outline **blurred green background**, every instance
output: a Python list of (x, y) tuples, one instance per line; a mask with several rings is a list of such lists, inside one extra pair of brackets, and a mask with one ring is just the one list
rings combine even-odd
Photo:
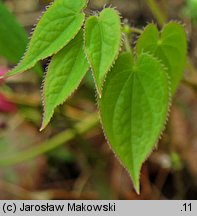
[[(137, 196), (133, 189), (131, 180), (126, 172), (112, 152), (104, 137), (99, 121), (97, 110), (95, 92), (92, 78), (89, 72), (77, 91), (66, 103), (57, 109), (50, 125), (43, 132), (39, 132), (42, 116), (41, 87), (44, 71), (50, 59), (37, 65), (32, 71), (4, 80), (0, 78), (0, 199), (197, 199), (197, 0), (91, 0), (86, 11), (89, 15), (94, 11), (100, 11), (106, 4), (116, 7), (121, 13), (123, 22), (127, 22), (133, 27), (142, 28), (149, 22), (156, 22), (160, 28), (163, 22), (171, 20), (178, 20), (184, 24), (188, 37), (188, 62), (182, 83), (174, 98), (168, 123), (165, 131), (156, 149), (147, 160), (143, 167), (141, 177), (141, 195)], [(45, 0), (6, 0), (0, 2), (0, 75), (2, 75), (19, 61), (26, 47), (32, 28), (46, 6), (51, 1)], [(132, 37), (133, 45), (137, 37), (135, 33)]]

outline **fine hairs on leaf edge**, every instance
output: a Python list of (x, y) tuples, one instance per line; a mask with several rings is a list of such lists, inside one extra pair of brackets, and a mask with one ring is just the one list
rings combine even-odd
[(138, 41), (141, 36), (147, 29), (151, 24), (155, 25), (158, 30), (158, 27), (156, 23), (155, 24), (153, 20), (152, 22), (147, 22), (145, 26), (142, 27), (142, 33), (137, 35), (137, 36), (134, 42), (134, 56), (138, 55), (137, 54), (136, 46)]
[[(166, 121), (164, 127), (163, 132), (161, 132), (160, 138), (160, 140), (162, 136), (167, 124), (169, 118), (170, 112), (172, 101), (172, 96), (173, 98), (171, 91), (172, 91), (171, 86), (171, 79), (168, 73), (166, 71), (166, 74), (168, 78), (169, 94), (170, 101), (169, 102), (169, 110), (168, 112)], [(165, 28), (165, 27), (171, 23), (179, 24), (180, 25), (184, 27), (183, 23), (180, 21), (175, 20), (171, 20), (171, 21), (167, 23), (163, 26), (161, 30), (159, 30), (157, 25), (154, 21), (147, 24), (148, 25), (143, 28), (143, 34), (144, 32), (152, 23), (156, 27), (160, 37), (161, 35), (161, 34)], [(162, 65), (165, 70), (165, 71), (170, 70), (163, 64), (162, 60), (159, 59), (152, 54), (146, 51), (149, 55), (151, 55), (156, 59), (157, 59), (158, 63), (159, 61), (161, 65)], [(135, 41), (134, 55), (137, 56), (136, 43), (137, 45), (138, 39), (139, 39), (141, 35), (139, 35)], [(142, 52), (144, 52), (143, 49)], [(187, 34), (186, 35), (187, 37)]]
[[(100, 99), (102, 96), (102, 91), (104, 83), (108, 73), (111, 69), (115, 63), (118, 57), (120, 52), (121, 52), (122, 46), (123, 42), (122, 44), (123, 39), (122, 36), (122, 32), (121, 35), (119, 46), (119, 50), (118, 48), (116, 55), (115, 53), (115, 57), (112, 63), (108, 68), (105, 73), (104, 78), (101, 85), (101, 90), (99, 90), (99, 89), (96, 82), (96, 78), (95, 78), (93, 66), (87, 51), (86, 48), (86, 23), (83, 28), (84, 30), (84, 47), (85, 55), (87, 59), (90, 66), (94, 82), (96, 87), (97, 93)], [(120, 12), (114, 7), (104, 7), (104, 9), (105, 9), (109, 8), (114, 10), (118, 15), (120, 19), (121, 22), (121, 17)], [(121, 29), (119, 30), (122, 30), (122, 24), (120, 21), (121, 25)]]
[[(55, 111), (56, 108), (62, 105), (72, 97), (75, 93), (81, 84), (84, 78), (83, 77), (77, 86), (70, 94), (67, 98), (57, 105), (56, 106), (52, 113), (51, 114), (50, 119), (47, 124), (43, 124), (45, 115), (45, 106), (44, 91), (44, 85), (45, 81), (44, 80), (42, 81), (41, 94), (42, 96), (41, 97), (43, 109), (42, 118), (42, 122), (41, 126), (39, 130), (42, 131), (45, 129), (50, 122), (54, 115)], [(89, 70), (89, 68), (88, 68), (84, 75), (85, 76)]]
[[(178, 20), (170, 20), (170, 21), (164, 24), (160, 30), (158, 26), (154, 21), (150, 22), (147, 22), (147, 25), (146, 25), (142, 28), (143, 30), (142, 34), (139, 34), (134, 42), (135, 47), (134, 50), (134, 54), (137, 55), (137, 53), (136, 46), (138, 41), (141, 36), (147, 29), (150, 25), (154, 25), (157, 29), (159, 36), (160, 38), (162, 33), (166, 27), (167, 26), (170, 24), (177, 24), (181, 26), (185, 29), (185, 25), (182, 21)], [(187, 32), (185, 31), (184, 30), (186, 37), (187, 38), (188, 38), (187, 36)]]
[[(26, 54), (28, 49), (29, 49), (31, 39), (37, 25), (41, 18), (48, 9), (53, 6), (54, 2), (50, 2), (47, 6), (46, 5), (44, 9), (41, 13), (40, 16), (36, 19), (36, 23), (34, 23), (32, 28), (28, 37), (28, 43), (25, 50), (23, 55), (19, 61), (18, 64), (16, 64), (13, 68), (8, 71), (7, 75), (6, 74), (2, 77), (9, 77), (9, 74), (8, 73), (10, 72), (19, 66), (23, 60)], [(16, 75), (20, 74), (18, 73), (16, 74), (14, 75)], [(31, 68), (27, 69), (28, 70)], [(45, 75), (45, 72), (44, 73)]]
[[(49, 123), (53, 116), (55, 111), (55, 108), (51, 114), (49, 122), (45, 125), (43, 125), (45, 113), (45, 101), (44, 92), (45, 80), (47, 76), (48, 72), (49, 65), (51, 61), (52, 60), (48, 60), (47, 64), (46, 69), (44, 72), (41, 86), (40, 90), (41, 94), (41, 100), (43, 109), (42, 116), (41, 126), (39, 130), (41, 131), (45, 129)], [(70, 94), (63, 102), (56, 106), (56, 108), (61, 105), (65, 103), (66, 100), (69, 100), (70, 96), (71, 98), (72, 96), (79, 87), (83, 79), (79, 82), (78, 86), (70, 93)], [(76, 36), (80, 30), (81, 29), (83, 29), (84, 23), (86, 18), (84, 15), (84, 19), (82, 25), (77, 33), (70, 41), (72, 41)], [(86, 0), (86, 4), (83, 9), (84, 10), (87, 6), (89, 2), (89, 0)], [(46, 7), (47, 10), (53, 3), (53, 2), (51, 3), (47, 6)], [(86, 75), (88, 70), (90, 69), (88, 68), (84, 76)], [(62, 49), (66, 46), (67, 45), (65, 45)], [(60, 51), (61, 50), (59, 50), (56, 54)], [(43, 13), (46, 11), (41, 12)], [(40, 17), (38, 20), (39, 21)], [(33, 32), (32, 30), (32, 32), (31, 35)], [(35, 23), (34, 25), (36, 25)], [(83, 53), (85, 54), (85, 52)], [(85, 56), (87, 55), (83, 55)]]
[(42, 115), (42, 123), (40, 129), (40, 131), (44, 130), (47, 126), (52, 118), (55, 112), (55, 109), (60, 106), (64, 104), (65, 102), (66, 101), (70, 99), (75, 92), (76, 92), (85, 76), (89, 70), (90, 67), (88, 67), (88, 68), (84, 74), (84, 76), (76, 87), (70, 94), (70, 95), (57, 105), (56, 106), (53, 110), (53, 111), (50, 116), (49, 121), (45, 124), (44, 125), (44, 121), (46, 110), (46, 108), (45, 103), (46, 105), (45, 98), (44, 90), (45, 88), (45, 81), (47, 77), (49, 65), (50, 65), (50, 61), (49, 60), (47, 67), (47, 69), (45, 73), (44, 78), (42, 81), (41, 92), (41, 98), (43, 110)]
[(24, 53), (17, 65), (7, 72), (5, 75), (1, 76), (0, 77), (1, 78), (5, 77), (5, 78), (17, 75), (22, 73), (28, 70), (29, 70), (35, 66), (37, 62), (41, 61), (56, 54), (60, 51), (72, 40), (73, 40), (78, 33), (82, 27), (85, 21), (85, 18), (86, 14), (84, 13), (84, 9), (87, 7), (89, 0), (86, 0), (86, 5), (82, 8), (81, 13), (83, 16), (82, 25), (75, 31), (77, 31), (70, 40), (67, 40), (65, 45), (61, 46), (57, 51), (50, 54), (46, 57), (39, 60), (35, 62), (33, 66), (29, 67), (23, 71), (21, 71), (15, 74), (9, 74), (18, 67), (22, 62), (24, 58), (27, 53), (30, 46), (31, 40), (34, 32), (40, 20), (50, 7), (52, 7), (55, 2), (55, 1), (52, 2), (48, 4), (45, 8), (41, 13), (41, 15), (37, 18), (37, 22), (34, 24), (32, 29), (30, 33), (29, 40), (29, 41), (26, 48)]
[[(19, 73), (13, 75), (9, 75), (9, 73), (20, 65), (23, 60), (25, 55), (26, 55), (28, 48), (29, 50), (30, 41), (32, 37), (34, 31), (38, 23), (43, 15), (47, 10), (49, 8), (53, 5), (54, 2), (50, 2), (47, 6), (46, 5), (44, 9), (41, 13), (40, 16), (36, 19), (36, 23), (34, 23), (29, 34), (28, 39), (28, 43), (23, 54), (18, 63), (5, 74), (6, 75), (0, 76), (0, 78), (9, 78), (11, 76), (17, 75), (21, 73)], [(26, 70), (32, 69), (30, 68)], [(24, 72), (20, 72), (22, 73)]]
[[(169, 98), (168, 105), (168, 110), (167, 112), (165, 121), (163, 127), (160, 132), (159, 136), (157, 138), (157, 142), (156, 140), (155, 145), (152, 150), (146, 157), (144, 161), (141, 166), (142, 169), (143, 164), (144, 164), (155, 149), (156, 149), (160, 139), (161, 139), (166, 127), (168, 121), (171, 108), (171, 100), (172, 102), (171, 93), (171, 81), (169, 76), (167, 72), (166, 73), (167, 69), (160, 60), (151, 54), (147, 52), (143, 52), (140, 54), (144, 53), (148, 55), (154, 59), (160, 64), (164, 71), (168, 81), (168, 100)], [(96, 102), (98, 110), (99, 118), (101, 126), (101, 128), (103, 132), (105, 139), (109, 147), (114, 154), (117, 159), (122, 166), (126, 170), (128, 174), (132, 181), (132, 179), (130, 175), (129, 171), (127, 168), (120, 159), (117, 154), (113, 149), (109, 141), (104, 128), (102, 120), (101, 113), (99, 107), (99, 98), (97, 93), (95, 94), (96, 100)], [(139, 181), (139, 188), (134, 185), (133, 185), (135, 190), (138, 195), (140, 194), (140, 178), (141, 174), (140, 172)], [(137, 57), (136, 55), (134, 58), (134, 60), (136, 56)]]
[[(106, 135), (103, 125), (100, 111), (99, 106), (99, 98), (101, 98), (101, 95), (103, 88), (105, 82), (109, 71), (112, 69), (120, 53), (121, 53), (123, 41), (123, 37), (122, 36), (120, 42), (119, 46), (120, 45), (114, 60), (107, 71), (106, 70), (105, 76), (102, 82), (101, 91), (100, 93), (99, 91), (96, 82), (93, 69), (92, 64), (89, 57), (87, 51), (86, 53), (85, 38), (86, 38), (85, 33), (85, 29), (84, 22), (86, 18), (85, 17), (85, 13), (82, 14), (84, 14), (84, 18), (82, 24), (82, 25), (74, 36), (69, 40), (68, 40), (67, 44), (57, 51), (48, 56), (51, 56), (55, 54), (56, 54), (66, 46), (70, 41), (74, 39), (82, 27), (84, 31), (83, 49), (85, 54), (86, 55), (84, 55), (88, 62), (90, 66), (94, 80), (96, 88), (95, 89), (95, 94), (99, 117), (100, 118), (101, 126), (103, 133), (108, 144), (108, 145), (116, 157), (125, 169), (129, 174), (129, 172), (125, 166), (119, 158), (113, 149)], [(147, 54), (160, 63), (161, 66), (165, 72), (166, 75), (168, 80), (169, 95), (169, 99), (168, 110), (165, 122), (162, 130), (161, 131), (156, 143), (158, 143), (162, 136), (166, 127), (169, 117), (172, 100), (171, 87), (171, 80), (169, 74), (165, 71), (169, 70), (164, 65), (161, 60), (156, 57), (152, 54), (148, 52), (144, 52), (143, 49), (141, 52)], [(50, 61), (49, 61), (47, 65), (47, 67), (44, 73), (42, 82), (41, 86), (41, 90), (42, 102), (44, 110), (43, 114), (42, 119), (44, 119), (45, 107), (44, 90), (45, 82)], [(171, 21), (165, 24), (161, 30), (159, 30), (157, 26), (156, 26), (159, 33), (160, 35), (165, 28), (165, 27), (171, 23), (176, 23), (181, 25), (184, 27), (183, 23), (179, 22), (180, 21), (171, 20)], [(65, 101), (66, 100), (70, 98), (78, 88), (80, 84), (83, 79), (82, 79), (79, 84), (63, 102), (56, 106), (56, 107), (64, 103)], [(29, 42), (27, 46), (23, 56), (20, 60), (18, 64), (13, 68), (15, 68), (20, 64), (26, 54), (30, 44)], [(52, 6), (54, 2), (53, 2), (48, 5), (45, 8), (41, 15), (37, 20), (39, 22), (40, 18), (41, 18), (43, 13), (45, 13), (48, 8)], [(29, 39), (31, 39), (32, 36), (37, 24), (34, 24), (34, 26), (31, 31)], [(135, 45), (134, 54), (134, 58), (138, 56), (137, 55), (136, 47)], [(114, 8), (113, 8), (117, 13), (121, 20), (121, 16), (119, 12)], [(148, 155), (143, 163), (146, 161), (149, 156), (152, 153), (151, 151), (149, 155)], [(134, 43), (136, 44), (140, 36), (140, 34)], [(148, 26), (148, 25), (153, 23), (149, 23), (144, 29), (144, 32)], [(50, 120), (54, 114), (55, 109), (51, 115)], [(140, 189), (135, 191), (139, 194), (140, 193)], [(40, 131), (44, 129), (46, 126), (43, 128), (41, 125)], [(86, 0), (86, 7), (89, 1), (90, 0)], [(153, 151), (155, 148), (157, 144), (155, 144), (155, 147), (151, 150)], [(88, 68), (85, 74), (86, 74), (89, 69), (90, 68)], [(37, 62), (32, 66), (33, 68)], [(44, 57), (43, 59), (39, 59), (41, 60), (45, 59)], [(110, 6), (107, 8), (111, 8)], [(121, 28), (122, 30), (122, 26), (121, 24)], [(29, 67), (27, 70), (30, 69)], [(103, 7), (106, 8), (106, 6)]]
[[(45, 106), (46, 108), (45, 103), (46, 105), (44, 93), (45, 85), (45, 81), (47, 77), (49, 65), (50, 65), (51, 60), (49, 60), (47, 64), (46, 71), (44, 73), (42, 82), (41, 87), (41, 98), (43, 110), (42, 114), (42, 118), (40, 130), (41, 131), (45, 129), (49, 123), (53, 116), (55, 111), (55, 108), (51, 114), (49, 119), (51, 119), (45, 124), (44, 125), (45, 112), (46, 114)], [(65, 103), (66, 100), (69, 100), (70, 96), (71, 98), (72, 96), (79, 87), (83, 79), (79, 82), (79, 83), (77, 87), (71, 92), (69, 96), (55, 107), (56, 108), (61, 105)], [(82, 25), (78, 31), (73, 37), (67, 44), (68, 46), (69, 42), (70, 42), (75, 38), (78, 33), (79, 33), (80, 29), (83, 29), (85, 20), (85, 15), (84, 18)], [(86, 7), (89, 1), (90, 0), (86, 0), (86, 6), (84, 8)], [(56, 54), (62, 50), (66, 45), (62, 48), (62, 49), (57, 52), (57, 53), (53, 54), (54, 55)], [(89, 69), (88, 67), (87, 71), (86, 71), (84, 76), (86, 75)], [(85, 52), (83, 53), (85, 54)], [(87, 55), (83, 55), (85, 56)]]
[[(177, 24), (181, 27), (183, 27), (184, 33), (187, 41), (188, 36), (187, 38), (187, 32), (185, 30), (185, 25), (182, 21), (178, 20), (170, 20), (170, 21), (164, 24), (161, 29), (158, 27), (157, 23), (153, 22), (155, 21), (149, 22), (148, 22), (146, 26), (143, 29), (143, 30), (142, 34), (138, 35), (137, 39), (134, 42), (135, 46), (134, 49), (134, 53), (136, 57), (137, 55), (137, 44), (139, 40), (139, 39), (144, 32), (148, 29), (150, 25), (154, 25), (156, 27), (159, 38), (161, 38), (162, 34), (166, 27), (170, 25), (171, 24)], [(158, 59), (163, 66), (165, 67), (163, 61)], [(177, 90), (177, 88), (173, 95), (171, 95), (172, 98), (175, 94)], [(188, 49), (188, 45), (187, 48), (186, 55), (187, 57)], [(143, 52), (144, 52), (144, 50), (140, 51)], [(147, 53), (149, 52), (147, 51), (146, 51)], [(169, 70), (169, 68), (166, 69)], [(170, 76), (169, 78), (171, 79)], [(172, 84), (170, 85), (172, 86)], [(172, 91), (172, 87), (171, 88)]]

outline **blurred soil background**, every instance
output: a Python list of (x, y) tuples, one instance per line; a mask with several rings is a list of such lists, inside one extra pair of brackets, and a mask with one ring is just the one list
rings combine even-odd
[[(178, 20), (184, 23), (188, 35), (189, 53), (189, 62), (185, 71), (184, 79), (177, 93), (174, 97), (169, 119), (166, 129), (156, 149), (144, 164), (141, 176), (141, 195), (137, 196), (133, 189), (131, 180), (126, 172), (112, 152), (104, 137), (98, 118), (93, 81), (89, 73), (73, 96), (62, 106), (57, 109), (54, 118), (45, 131), (39, 132), (42, 114), (42, 108), (40, 88), (42, 77), (32, 71), (4, 80), (0, 80), (0, 199), (151, 199), (197, 199), (197, 20), (192, 14), (186, 0), (155, 0), (161, 12), (159, 16), (163, 16), (167, 20)], [(159, 25), (159, 17), (150, 6), (150, 0), (90, 0), (87, 13), (101, 10), (105, 4), (111, 4), (119, 10), (123, 18), (133, 27), (142, 28), (149, 22), (154, 22)], [(25, 28), (29, 35), (33, 26), (49, 1), (45, 0), (8, 0), (3, 1)], [(5, 58), (0, 55), (0, 72), (3, 73), (14, 65)], [(133, 34), (133, 41), (137, 39), (137, 34)], [(46, 67), (47, 62), (43, 62), (41, 66)]]

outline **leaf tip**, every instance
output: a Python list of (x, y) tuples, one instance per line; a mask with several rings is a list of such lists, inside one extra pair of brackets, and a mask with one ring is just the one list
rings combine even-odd
[(133, 184), (134, 189), (137, 194), (140, 195), (140, 179), (139, 178), (140, 174), (136, 175), (133, 175), (133, 173), (130, 173), (130, 174)]
[(140, 195), (140, 184), (138, 179), (136, 182), (133, 182), (134, 187), (135, 191), (137, 194), (138, 195)]
[(41, 133), (43, 131), (45, 127), (43, 127), (42, 124), (39, 130)]
[(41, 126), (39, 130), (41, 132), (47, 127), (48, 123), (47, 121), (43, 120), (41, 124)]
[(47, 118), (45, 106), (43, 103), (44, 111), (42, 116), (42, 120), (41, 125), (39, 131), (41, 132), (42, 131), (46, 128), (49, 123), (51, 118)]
[(100, 100), (102, 97), (102, 87), (101, 86), (94, 75), (93, 76), (93, 77), (95, 81), (96, 90), (99, 98)]
[(103, 98), (102, 97), (102, 95), (100, 91), (98, 89), (97, 93), (98, 92), (99, 99)]
[(41, 126), (39, 130), (41, 132), (46, 128), (45, 124), (42, 122)]

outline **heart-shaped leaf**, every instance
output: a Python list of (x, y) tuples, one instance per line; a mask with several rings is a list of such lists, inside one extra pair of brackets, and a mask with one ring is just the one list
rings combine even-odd
[(85, 15), (82, 11), (87, 4), (87, 0), (77, 0), (73, 1), (69, 0), (56, 0), (48, 9), (41, 18), (36, 27), (31, 40), (27, 51), (24, 57), (18, 66), (11, 71), (6, 75), (11, 76), (29, 69), (35, 65), (38, 61), (46, 58), (53, 55), (59, 51), (71, 41), (79, 31), (83, 23)]
[(175, 22), (170, 22), (172, 23), (167, 24), (160, 33), (154, 24), (149, 24), (145, 29), (141, 36), (139, 38), (136, 45), (137, 53), (139, 54), (142, 52), (148, 52), (160, 59), (167, 69), (167, 71), (171, 79), (172, 87), (171, 85), (172, 90), (172, 94), (174, 94), (183, 75), (184, 68), (186, 64), (187, 44), (186, 34), (183, 27), (179, 24)]
[(97, 88), (99, 95), (101, 95), (102, 87), (106, 74), (110, 69), (118, 55), (120, 47), (121, 41), (121, 23), (119, 15), (117, 11), (111, 8), (106, 8), (101, 12), (99, 16), (93, 16), (89, 17), (86, 23), (85, 28), (85, 45), (86, 53), (92, 69), (94, 76)]
[(88, 69), (89, 69), (89, 65), (85, 56), (83, 45), (83, 31), (81, 30), (75, 38), (64, 48), (53, 57), (51, 63), (49, 64), (48, 71), (46, 75), (45, 80), (43, 92), (44, 96), (43, 100), (44, 106), (44, 115), (41, 129), (44, 129), (50, 120), (53, 114), (56, 107), (64, 102), (78, 86)]
[(113, 149), (123, 164), (128, 170), (131, 176), (137, 192), (139, 192), (139, 177), (142, 164), (151, 152), (156, 144), (161, 133), (164, 127), (168, 111), (169, 103), (169, 91), (167, 74), (162, 66), (155, 58), (148, 54), (142, 53), (138, 57), (135, 63), (133, 61), (130, 53), (121, 54), (115, 65), (108, 75), (103, 88), (102, 98), (99, 101), (100, 113), (104, 131)]

